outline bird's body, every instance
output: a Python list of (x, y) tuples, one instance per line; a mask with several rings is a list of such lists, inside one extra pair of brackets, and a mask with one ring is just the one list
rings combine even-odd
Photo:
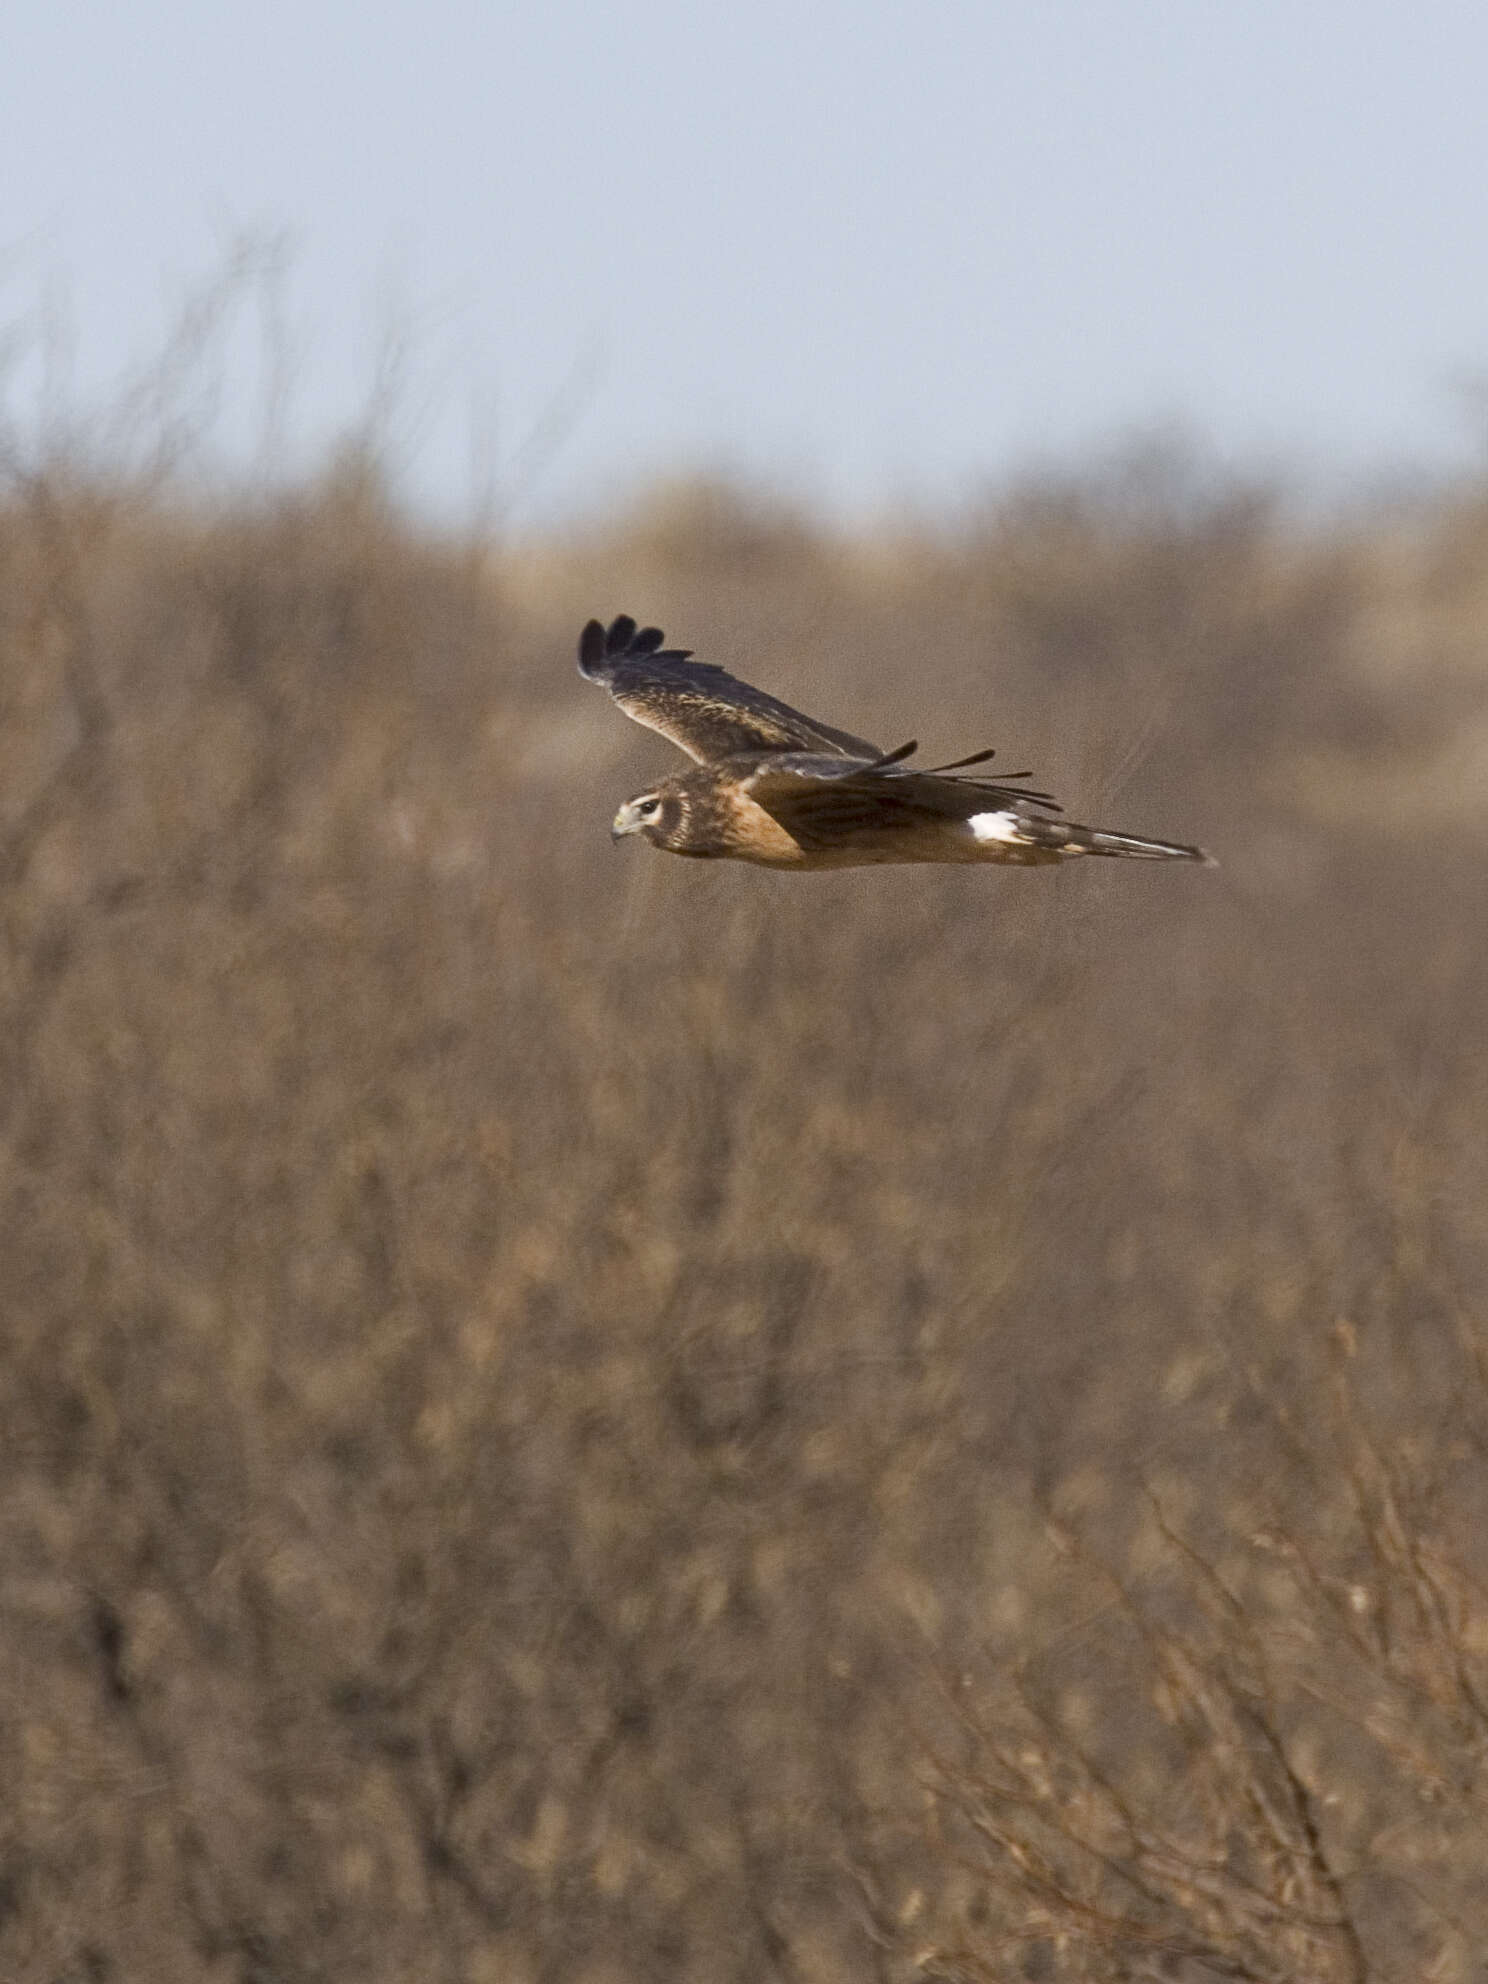
[(1023, 772), (995, 780), (969, 775), (967, 768), (991, 758), (989, 750), (927, 772), (908, 767), (915, 743), (886, 754), (862, 738), (827, 726), (681, 650), (663, 650), (661, 632), (621, 616), (607, 628), (592, 620), (581, 635), (579, 670), (606, 687), (629, 716), (665, 735), (697, 761), (696, 766), (625, 803), (614, 821), (613, 836), (639, 835), (663, 850), (693, 858), (733, 859), (795, 871), (906, 863), (983, 863), (1045, 865), (1084, 855), (1207, 862), (1209, 857), (1197, 847), (1093, 829), (1060, 820), (1054, 799), (1019, 785)]

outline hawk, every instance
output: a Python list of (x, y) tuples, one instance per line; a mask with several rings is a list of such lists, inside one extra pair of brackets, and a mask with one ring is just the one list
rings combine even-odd
[(1024, 866), (1049, 864), (1084, 855), (1213, 863), (1201, 848), (1080, 826), (1054, 817), (1062, 810), (1051, 796), (1021, 784), (1031, 773), (1008, 773), (995, 780), (969, 773), (995, 755), (989, 749), (925, 771), (906, 764), (918, 747), (913, 741), (891, 751), (811, 718), (682, 649), (666, 649), (662, 631), (621, 615), (607, 627), (591, 619), (579, 643), (579, 672), (605, 687), (627, 716), (666, 737), (696, 762), (694, 767), (626, 801), (614, 818), (612, 838), (636, 835), (665, 851), (694, 858), (741, 860), (779, 869), (816, 870), (880, 864), (989, 862)]

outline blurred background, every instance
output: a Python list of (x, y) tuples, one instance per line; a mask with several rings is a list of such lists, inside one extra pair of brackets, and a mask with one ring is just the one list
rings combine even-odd
[[(18, 10), (0, 97), (0, 1746), (0, 1974), (18, 1979), (882, 1980), (1478, 1978), (1488, 1934), (1488, 1365), (1484, 1365), (1488, 486), (1480, 15), (1315, 5), (763, 10), (541, 9)], [(672, 759), (572, 672), (578, 626), (623, 610), (833, 723), (947, 758), (991, 742), (1097, 824), (1205, 843), (1221, 868), (773, 874), (610, 847), (609, 818)]]

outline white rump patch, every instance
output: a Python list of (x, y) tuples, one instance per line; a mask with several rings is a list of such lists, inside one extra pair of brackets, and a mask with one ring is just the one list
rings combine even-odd
[(1014, 843), (1024, 842), (1025, 838), (1021, 823), (1017, 815), (1010, 810), (984, 812), (971, 816), (967, 822), (975, 838), (981, 841), (994, 841)]

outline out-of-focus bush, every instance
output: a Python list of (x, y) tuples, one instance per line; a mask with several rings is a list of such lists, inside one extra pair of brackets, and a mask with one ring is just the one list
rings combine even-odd
[[(1402, 1770), (1466, 1796), (1460, 1718), (1481, 1684), (1474, 1587), (1435, 1585), (1436, 1516), (1400, 1499), (1400, 1535), (1323, 1438), (1334, 1327), (1355, 1333), (1350, 1390), (1386, 1482), (1424, 1449), (1480, 1440), (1461, 1404), (1487, 1242), (1481, 660), (1488, 634), (1488, 528), (1470, 507), (1345, 529), (1306, 528), (1269, 496), (1143, 474), (1024, 489), (951, 525), (850, 539), (737, 491), (684, 486), (603, 528), (506, 551), (439, 542), (409, 526), (365, 473), (236, 508), (62, 473), (14, 473), (0, 513), (0, 1529), (4, 1574), (0, 1970), (17, 1978), (888, 1979), (955, 1958), (977, 1976), (1283, 1975), (1175, 1923), (1135, 1825), (1161, 1822), (1245, 1910), (1347, 1911), (1366, 1973), (1457, 1976), (1482, 1903), (1471, 1829), (1412, 1817), (1395, 1854), (1359, 1848), (1399, 1817)], [(610, 847), (612, 808), (669, 757), (572, 673), (577, 625), (625, 609), (830, 720), (947, 755), (988, 743), (1055, 784), (1075, 817), (1212, 844), (1219, 873), (1095, 864), (1058, 872), (887, 871), (795, 879)], [(1460, 1604), (1458, 1696), (1381, 1726), (1416, 1681), (1336, 1599), (1373, 1549), (1403, 1580), (1390, 1602)], [(1028, 1926), (1037, 1852), (1093, 1923), (1159, 1925), (1098, 1971), (1070, 1920)], [(1324, 1678), (1354, 1718), (1309, 1719), (1329, 1647), (1360, 1670)], [(1303, 1872), (1262, 1864), (1277, 1825)]]

